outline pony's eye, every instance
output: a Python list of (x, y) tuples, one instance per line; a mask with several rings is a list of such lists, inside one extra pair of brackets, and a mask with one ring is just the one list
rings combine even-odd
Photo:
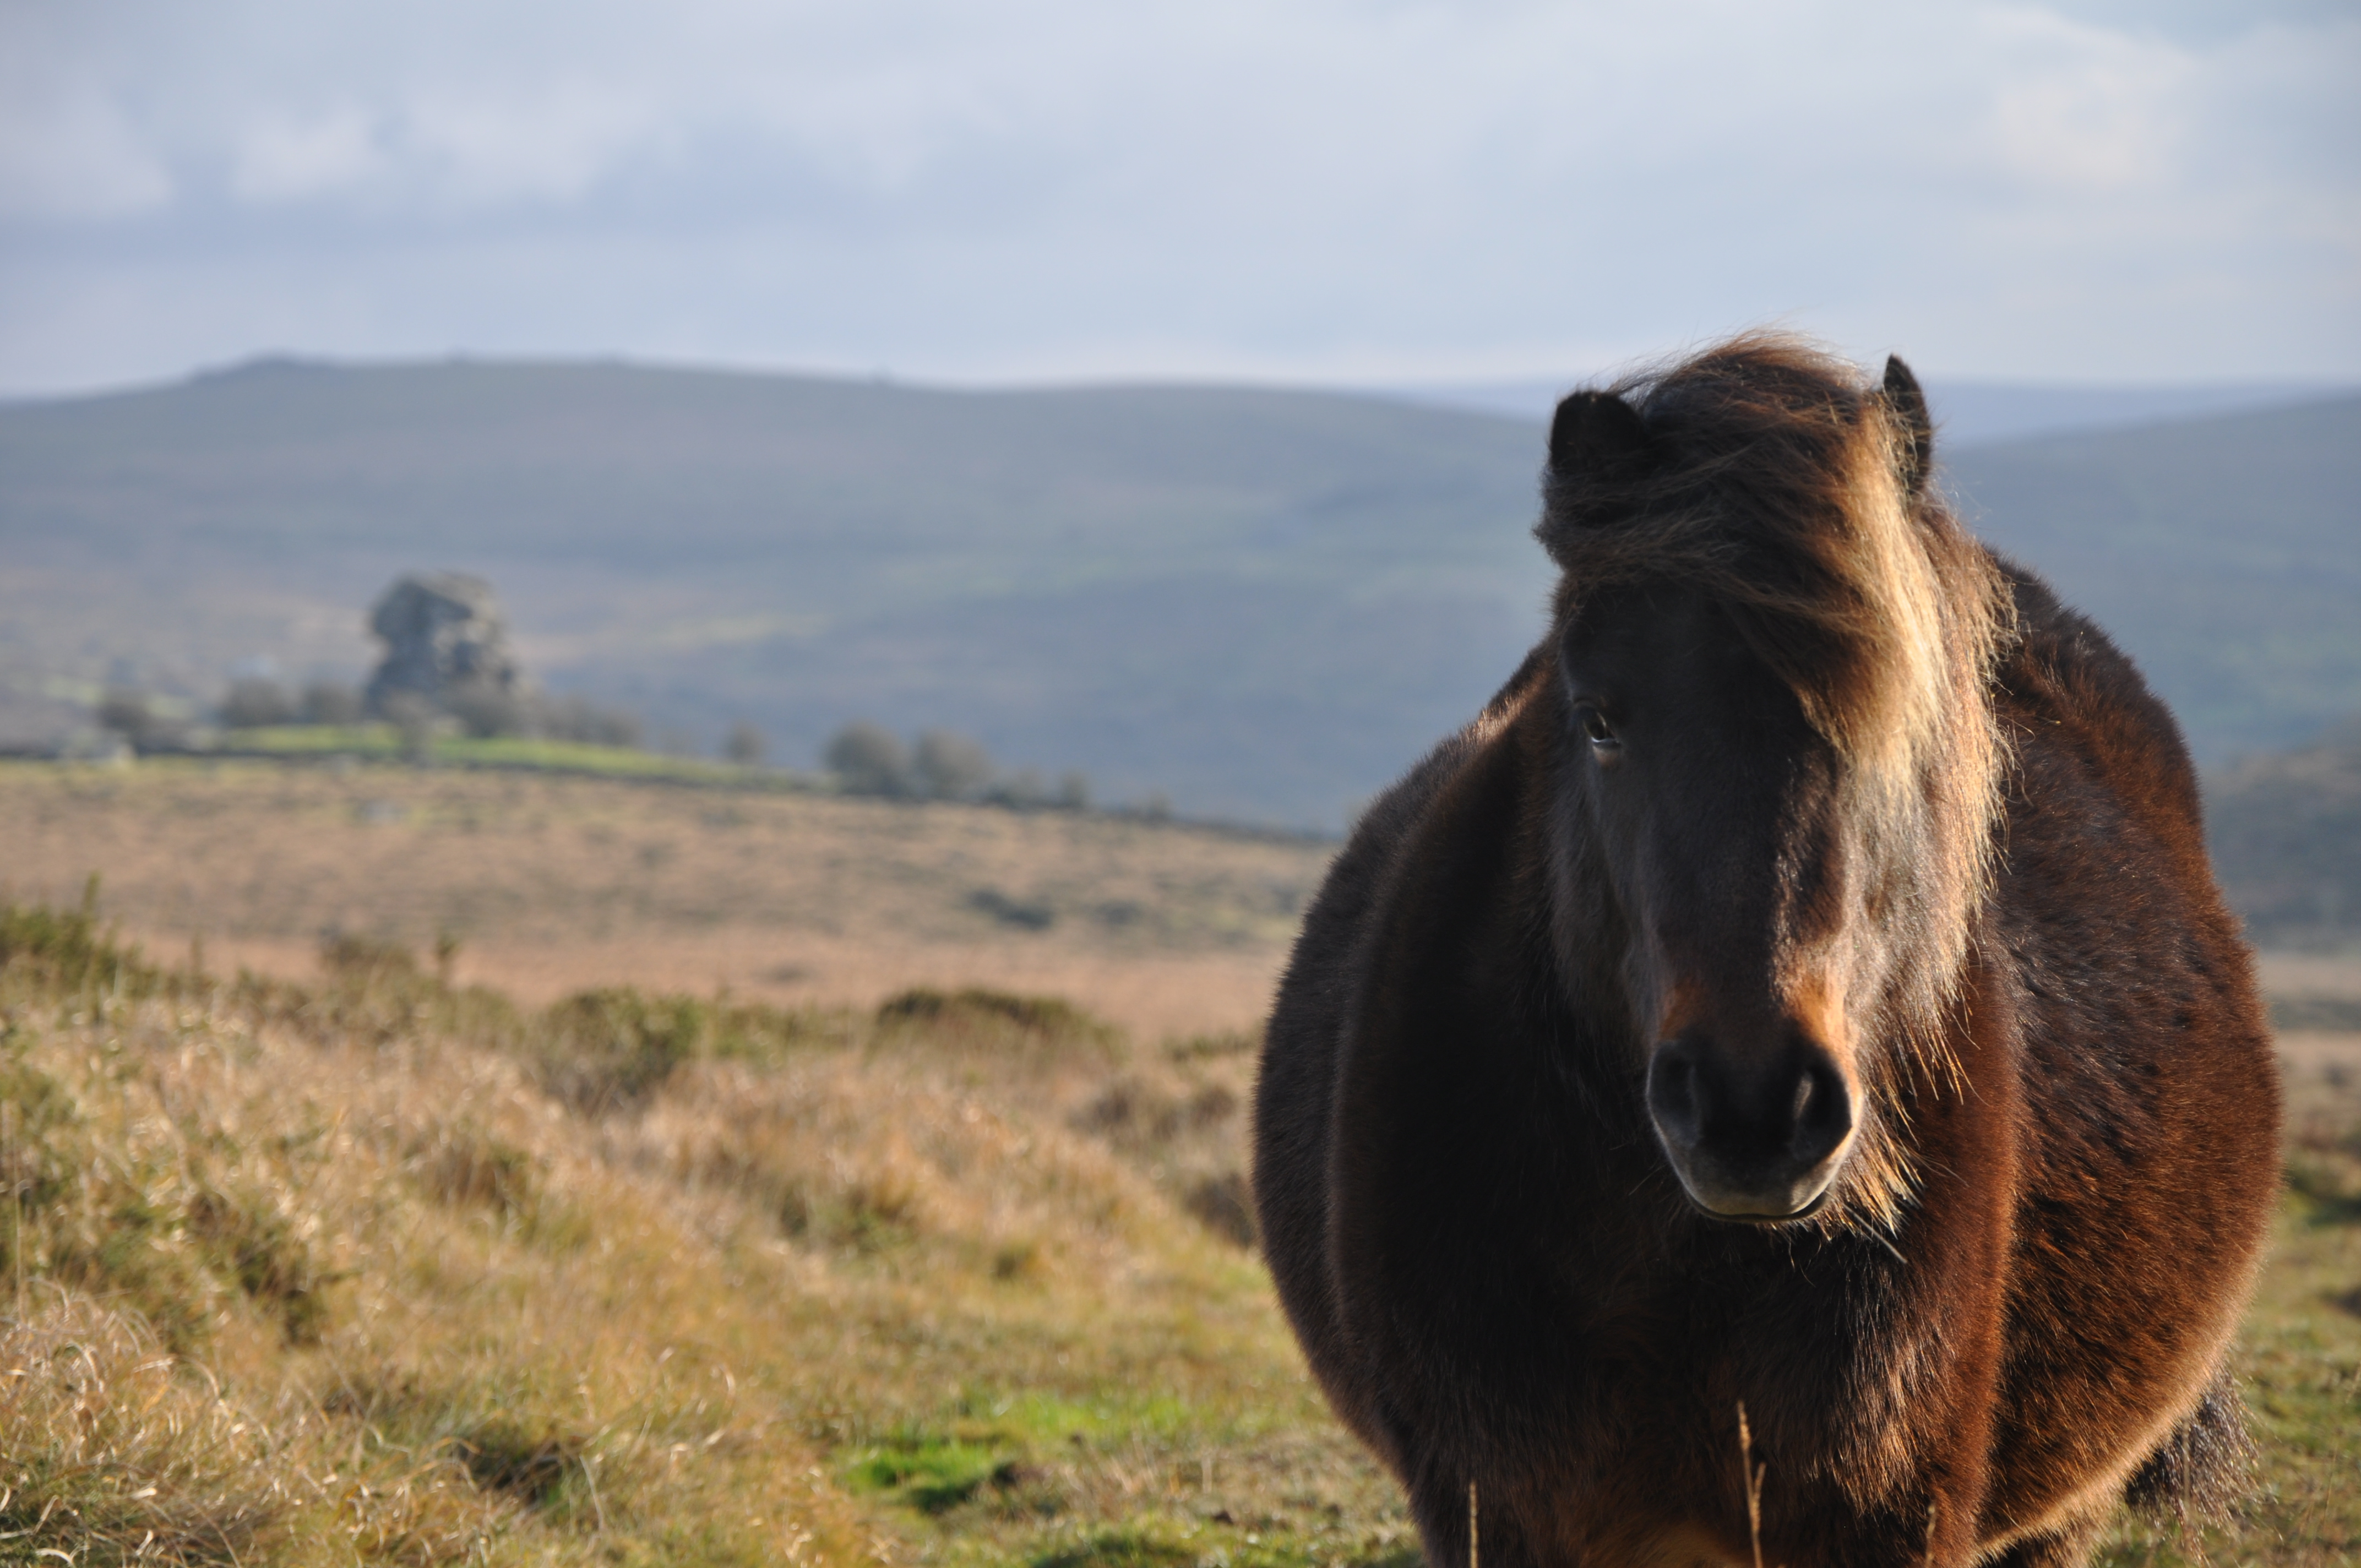
[(1578, 729), (1594, 749), (1603, 753), (1620, 750), (1621, 740), (1598, 709), (1587, 706), (1576, 711), (1576, 719)]

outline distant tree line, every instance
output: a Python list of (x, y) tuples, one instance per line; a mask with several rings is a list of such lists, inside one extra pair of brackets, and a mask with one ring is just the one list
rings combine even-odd
[(727, 760), (742, 766), (759, 766), (766, 762), (768, 754), (768, 741), (763, 732), (752, 724), (741, 720), (732, 725), (723, 741), (723, 754)]
[[(492, 684), (462, 682), (442, 694), (439, 701), (418, 693), (396, 692), (381, 701), (379, 717), (407, 734), (415, 729), (430, 733), (446, 717), (470, 738), (524, 737), (635, 749), (642, 743), (642, 721), (631, 712), (601, 705), (583, 696), (503, 688)], [(351, 725), (367, 717), (363, 693), (355, 686), (333, 681), (315, 681), (296, 691), (269, 677), (244, 677), (234, 682), (217, 709), (221, 724), (232, 729), (290, 725)]]
[(824, 766), (845, 793), (891, 798), (984, 802), (1022, 808), (1085, 810), (1091, 803), (1088, 778), (1079, 771), (1065, 772), (1053, 787), (1034, 769), (1002, 773), (982, 743), (944, 729), (922, 730), (912, 746), (877, 724), (856, 720), (839, 730), (822, 752)]
[(234, 681), (217, 710), (222, 725), (234, 729), (262, 728), (292, 724), (348, 725), (359, 722), (363, 717), (362, 697), (356, 686), (323, 679), (293, 690), (268, 677), (244, 677)]
[(184, 749), (191, 744), (194, 734), (190, 721), (164, 709), (146, 693), (127, 688), (111, 688), (101, 696), (94, 716), (101, 729), (118, 737), (137, 751), (166, 751)]

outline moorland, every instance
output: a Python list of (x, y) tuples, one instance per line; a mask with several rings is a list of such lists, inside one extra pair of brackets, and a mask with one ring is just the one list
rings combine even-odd
[(155, 953), (187, 954), (194, 943), (215, 969), (307, 977), (322, 943), (350, 936), (431, 953), (441, 944), (445, 973), (538, 1003), (617, 978), (648, 988), (795, 1005), (820, 1002), (869, 1005), (908, 986), (983, 984), (1059, 994), (1148, 1039), (1252, 1026), (1266, 1004), (1300, 916), (1335, 848), (1331, 841), (1106, 814), (840, 797), (807, 790), (718, 789), (521, 771), (149, 758), (125, 768), (0, 762), (0, 820), (8, 824), (0, 894), (71, 905), (96, 875), (104, 911)]
[[(1326, 1414), (1277, 1311), (1244, 1206), (1243, 1126), (1261, 1006), (1330, 843), (1115, 817), (441, 768), (144, 760), (128, 766), (0, 765), (0, 818), (11, 823), (0, 976), (0, 1562), (67, 1552), (76, 1563), (1004, 1563), (1048, 1568), (1414, 1564), (1417, 1551), (1394, 1490)], [(2361, 1550), (2361, 961), (2323, 948), (2266, 956), (2294, 1108), (2274, 1251), (2237, 1352), (2265, 1449), (2255, 1504), (2224, 1528), (2125, 1519), (2106, 1563), (2334, 1564)]]

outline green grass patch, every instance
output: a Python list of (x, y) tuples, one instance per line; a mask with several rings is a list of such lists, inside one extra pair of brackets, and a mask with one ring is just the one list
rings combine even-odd
[(346, 756), (373, 760), (410, 760), (450, 765), (554, 772), (623, 780), (684, 783), (752, 788), (812, 788), (809, 780), (785, 770), (585, 742), (516, 737), (479, 738), (439, 734), (414, 750), (392, 724), (374, 723), (350, 726), (293, 725), (239, 729), (227, 732), (225, 752), (294, 759)]
[(861, 1451), (842, 1468), (844, 1482), (854, 1490), (880, 1496), (928, 1515), (940, 1515), (967, 1502), (980, 1491), (995, 1483), (1004, 1490), (1016, 1485), (1023, 1472), (1005, 1449), (939, 1436), (915, 1436)]
[(771, 771), (704, 759), (674, 756), (633, 749), (577, 742), (509, 737), (437, 739), (430, 753), (434, 760), (467, 765), (558, 771), (624, 779), (664, 780), (719, 784), (743, 784), (781, 778)]
[(1039, 1449), (1076, 1443), (1101, 1446), (1146, 1439), (1178, 1447), (1200, 1445), (1206, 1439), (1204, 1413), (1166, 1392), (1135, 1391), (1080, 1401), (1038, 1389), (970, 1388), (951, 1408), (949, 1424), (953, 1431), (972, 1439)]
[(225, 732), (226, 749), (233, 751), (291, 757), (343, 755), (393, 758), (401, 754), (401, 740), (398, 730), (391, 724), (364, 724), (357, 725), (291, 725), (236, 729)]

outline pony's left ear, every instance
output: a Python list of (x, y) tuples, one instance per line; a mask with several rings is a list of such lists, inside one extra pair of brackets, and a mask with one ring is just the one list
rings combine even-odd
[(1930, 411), (1923, 390), (1912, 371), (1898, 356), (1889, 356), (1884, 367), (1881, 394), (1904, 444), (1901, 459), (1901, 476), (1906, 495), (1915, 498), (1923, 490), (1932, 468), (1933, 433)]

